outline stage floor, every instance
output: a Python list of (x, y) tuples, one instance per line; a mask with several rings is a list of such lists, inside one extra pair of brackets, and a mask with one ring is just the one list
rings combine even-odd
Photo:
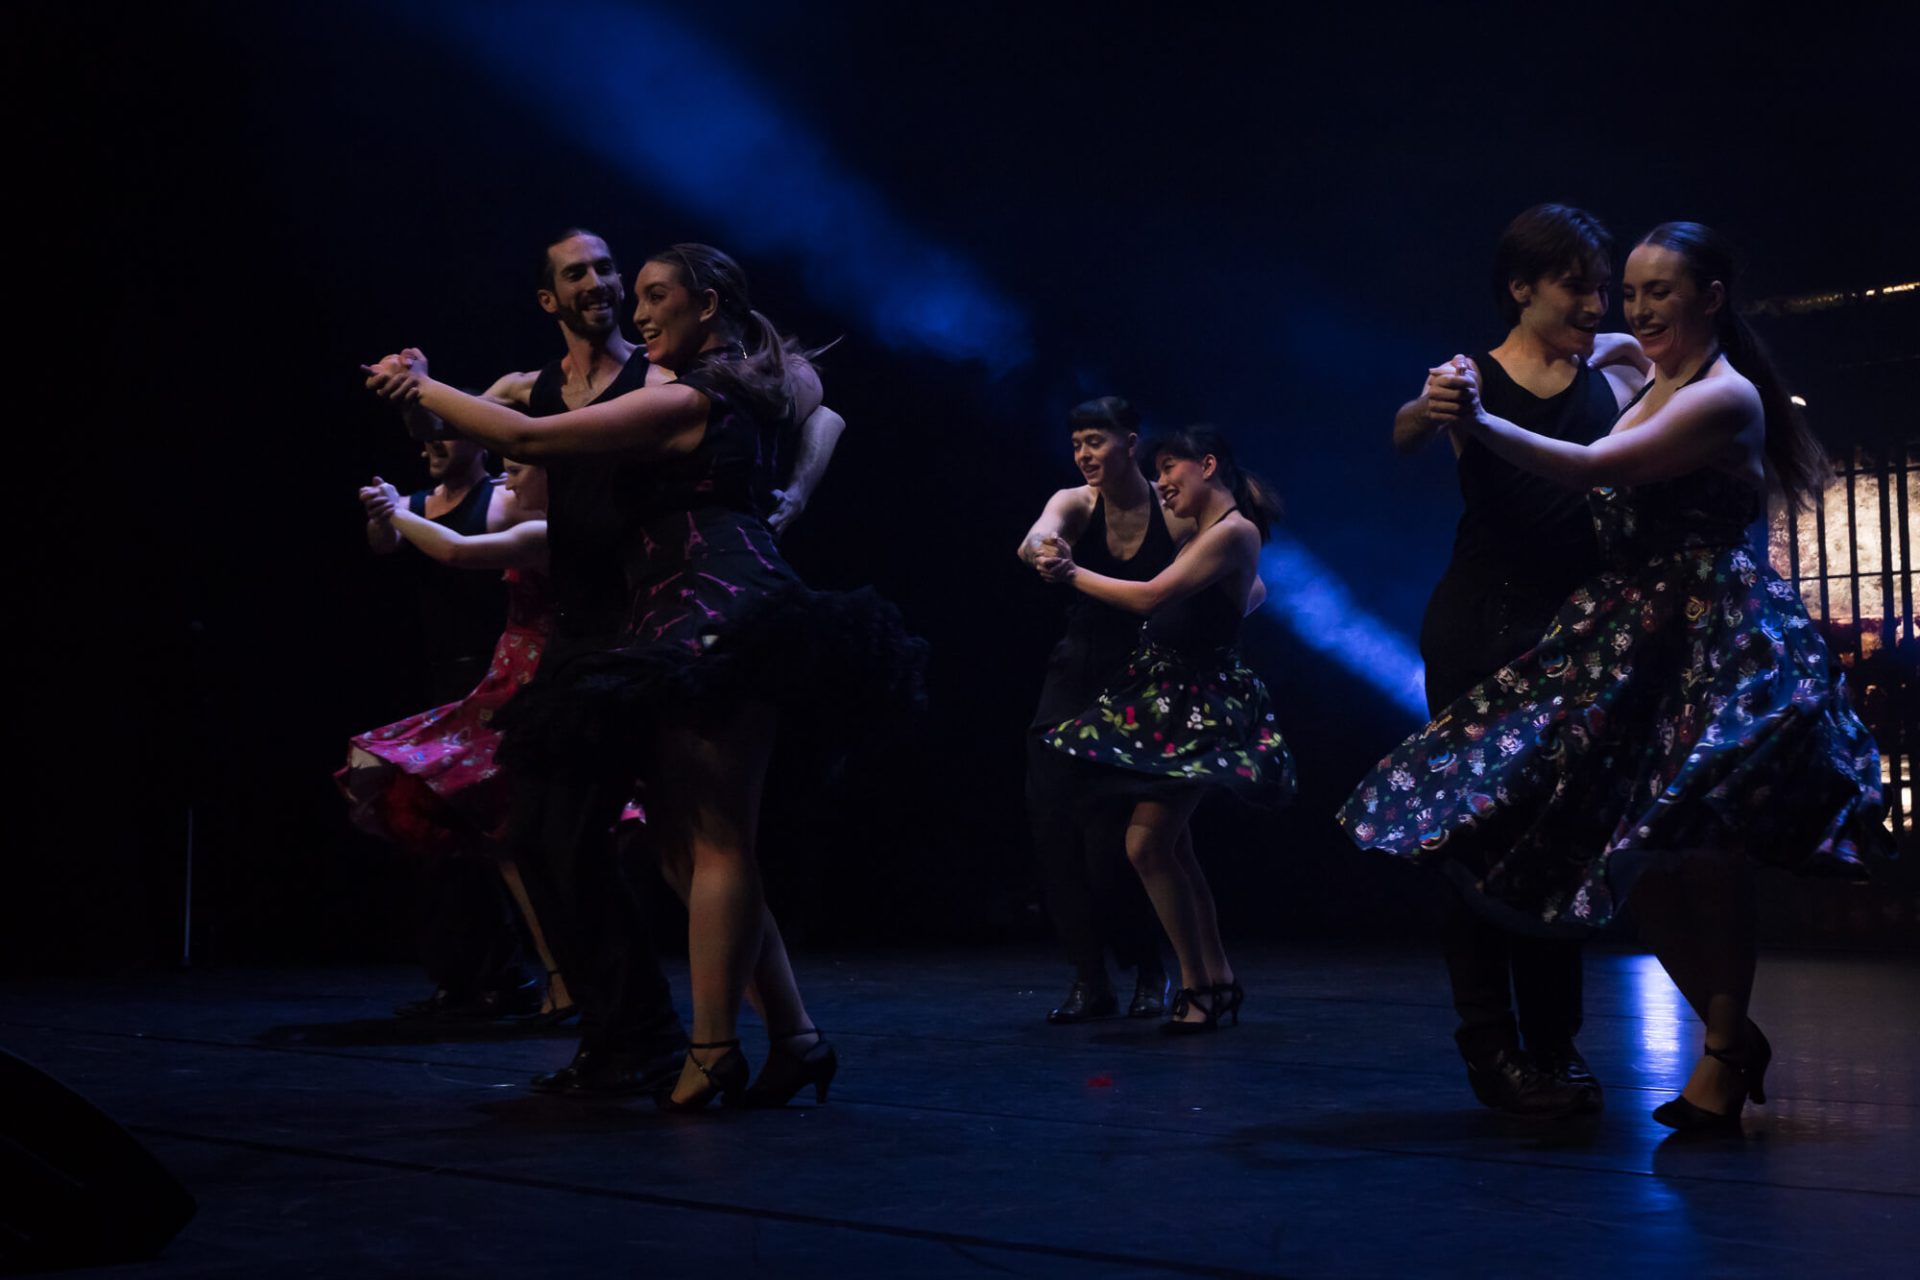
[[(586, 1103), (530, 1096), (526, 1076), (567, 1059), (571, 1036), (475, 1033), (435, 1040), (382, 1016), (423, 985), (405, 968), (203, 972), (0, 984), (0, 1043), (76, 1088), (137, 1133), (199, 1197), (200, 1212), (157, 1264), (67, 1274), (183, 1276), (496, 1275), (1268, 1276), (1878, 1276), (1913, 1275), (1920, 1233), (1920, 967), (1911, 961), (1792, 954), (1763, 957), (1754, 1013), (1776, 1046), (1768, 1106), (1750, 1110), (1746, 1139), (1676, 1144), (1646, 1114), (1685, 1080), (1700, 1034), (1650, 957), (1592, 952), (1583, 1048), (1607, 1088), (1606, 1112), (1587, 1124), (1528, 1127), (1478, 1108), (1457, 1065), (1439, 958), (1421, 953), (1250, 951), (1238, 958), (1248, 996), (1242, 1027), (1173, 1042), (1127, 1020), (1053, 1029), (1041, 1017), (1066, 984), (1060, 966), (1036, 950), (803, 956), (799, 972), (817, 1019), (841, 1049), (842, 1070), (826, 1107), (667, 1118), (644, 1102)], [(756, 1026), (745, 1033), (756, 1063), (765, 1046)]]

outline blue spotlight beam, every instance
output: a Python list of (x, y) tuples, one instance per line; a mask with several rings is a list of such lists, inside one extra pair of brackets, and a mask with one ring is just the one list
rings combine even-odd
[(1424, 667), (1416, 648), (1389, 626), (1361, 607), (1338, 577), (1299, 542), (1276, 530), (1262, 555), (1261, 573), (1269, 594), (1262, 610), (1284, 621), (1303, 642), (1386, 695), (1397, 706), (1425, 721)]
[(428, 37), (454, 48), (551, 124), (557, 135), (590, 147), (625, 175), (702, 217), (723, 246), (746, 255), (788, 254), (802, 262), (809, 292), (881, 343), (959, 360), (981, 360), (996, 376), (1018, 366), (1031, 354), (1027, 323), (1020, 310), (983, 284), (978, 269), (904, 224), (872, 186), (844, 170), (825, 147), (714, 44), (662, 9), (582, 0), (559, 6), (523, 0), (474, 5), (420, 0), (398, 6), (378, 6), (384, 19), (400, 15)]

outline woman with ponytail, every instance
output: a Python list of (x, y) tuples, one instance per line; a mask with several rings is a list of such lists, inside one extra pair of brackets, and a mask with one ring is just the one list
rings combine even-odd
[[(870, 592), (824, 593), (809, 591), (783, 559), (768, 526), (775, 458), (795, 415), (796, 386), (812, 372), (752, 304), (740, 265), (710, 245), (680, 244), (650, 258), (635, 281), (636, 323), (652, 364), (678, 371), (678, 379), (538, 419), (431, 381), (401, 360), (370, 368), (369, 389), (425, 407), (463, 436), (497, 445), (516, 458), (603, 455), (618, 512), (630, 607), (618, 647), (581, 656), (519, 697), (506, 718), (502, 759), (534, 772), (559, 765), (616, 779), (638, 779), (647, 819), (644, 844), (688, 907), (694, 1038), (676, 1082), (657, 1098), (666, 1110), (695, 1111), (713, 1100), (777, 1107), (809, 1085), (822, 1101), (838, 1065), (834, 1049), (810, 1021), (777, 927), (764, 902), (755, 848), (761, 794), (777, 725), (802, 734), (833, 730), (917, 699), (925, 645), (906, 634), (897, 611)], [(753, 1087), (737, 1033), (738, 1009), (752, 985), (773, 1043)], [(629, 1003), (618, 990), (593, 990), (595, 975), (568, 976), (588, 988), (582, 1005), (614, 1019)], [(602, 819), (611, 826), (625, 796), (610, 786)], [(624, 1029), (598, 1025), (591, 1030), (615, 1044)]]
[(1181, 970), (1181, 986), (1163, 1031), (1170, 1034), (1216, 1030), (1229, 1015), (1236, 1026), (1244, 993), (1223, 950), (1212, 894), (1194, 853), (1188, 820), (1207, 791), (1221, 789), (1257, 806), (1278, 806), (1294, 792), (1293, 767), (1262, 682), (1239, 658), (1238, 643), (1243, 616), (1265, 595), (1258, 578), (1259, 552), (1278, 507), (1264, 482), (1238, 467), (1226, 438), (1212, 426), (1192, 426), (1161, 440), (1151, 452), (1165, 510), (1196, 528), (1168, 567), (1147, 581), (1129, 581), (1076, 567), (1066, 542), (1055, 539), (1034, 561), (1040, 573), (1098, 601), (1144, 617), (1138, 645), (1121, 671), (1082, 714), (1043, 733), (1045, 744), (1093, 770), (1087, 790), (1131, 800), (1125, 848), (1171, 941)]
[(1537, 435), (1486, 412), (1474, 362), (1458, 356), (1428, 410), (1516, 465), (1572, 487), (1588, 488), (1609, 567), (1574, 591), (1537, 645), (1470, 690), (1381, 762), (1350, 799), (1340, 818), (1355, 843), (1417, 860), (1440, 859), (1484, 911), (1516, 928), (1577, 933), (1611, 921), (1630, 892), (1658, 959), (1705, 1025), (1704, 1052), (1680, 1096), (1654, 1110), (1656, 1120), (1680, 1130), (1737, 1131), (1745, 1101), (1762, 1102), (1770, 1045), (1746, 1014), (1757, 961), (1751, 873), (1756, 861), (1805, 873), (1864, 875), (1863, 853), (1883, 842), (1877, 748), (1848, 704), (1844, 683), (1792, 585), (1778, 579), (1749, 540), (1771, 482), (1795, 505), (1818, 497), (1825, 461), (1756, 340), (1735, 312), (1732, 252), (1709, 227), (1677, 221), (1654, 228), (1628, 256), (1623, 289), (1626, 319), (1654, 368), (1654, 378), (1606, 437), (1587, 445)]

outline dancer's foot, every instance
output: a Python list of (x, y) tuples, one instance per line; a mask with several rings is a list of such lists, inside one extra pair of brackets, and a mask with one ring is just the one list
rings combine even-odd
[(1572, 1041), (1569, 1040), (1532, 1048), (1530, 1055), (1535, 1066), (1558, 1084), (1574, 1091), (1574, 1110), (1584, 1113), (1598, 1112), (1604, 1107), (1604, 1095), (1600, 1083)]
[(677, 1079), (687, 1047), (683, 1036), (647, 1049), (611, 1050), (582, 1044), (569, 1064), (555, 1071), (534, 1076), (530, 1086), (535, 1092), (572, 1097), (608, 1097), (658, 1093)]
[(1115, 1016), (1118, 1011), (1117, 998), (1103, 978), (1098, 984), (1076, 979), (1065, 999), (1046, 1016), (1050, 1024), (1071, 1024)]
[(1166, 1015), (1172, 989), (1168, 978), (1163, 970), (1148, 971), (1143, 968), (1137, 975), (1135, 991), (1127, 1011), (1128, 1018), (1160, 1018)]
[(1582, 1101), (1588, 1090), (1539, 1067), (1533, 1060), (1516, 1048), (1501, 1048), (1465, 1058), (1469, 1083), (1476, 1098), (1485, 1106), (1507, 1114), (1536, 1119), (1563, 1116), (1582, 1109)]
[(730, 1104), (737, 1102), (748, 1086), (749, 1068), (736, 1038), (721, 1041), (697, 1042), (689, 1045), (680, 1076), (670, 1092), (656, 1095), (660, 1110), (676, 1112), (694, 1112), (702, 1110), (718, 1096)]
[(765, 1108), (782, 1107), (804, 1087), (813, 1085), (816, 1103), (824, 1103), (838, 1066), (837, 1055), (833, 1045), (814, 1027), (770, 1037), (770, 1053), (756, 1079), (743, 1097), (743, 1106)]
[(1764, 1078), (1772, 1056), (1771, 1046), (1755, 1024), (1747, 1021), (1739, 1046), (1716, 1046), (1709, 1043), (1681, 1095), (1652, 1111), (1655, 1121), (1685, 1132), (1739, 1132), (1741, 1115), (1747, 1102), (1765, 1103)]

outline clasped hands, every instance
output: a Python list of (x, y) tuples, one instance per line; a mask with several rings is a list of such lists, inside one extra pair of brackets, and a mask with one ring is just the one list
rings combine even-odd
[(416, 404), (428, 379), (428, 362), (424, 353), (417, 348), (408, 347), (397, 353), (389, 354), (372, 365), (362, 364), (361, 368), (367, 375), (365, 385), (368, 390), (385, 399), (404, 405)]
[(359, 489), (358, 495), (369, 520), (388, 521), (400, 507), (401, 497), (396, 488), (376, 475), (372, 479), (370, 484)]
[(1034, 553), (1031, 563), (1042, 579), (1051, 583), (1064, 583), (1070, 581), (1075, 569), (1069, 544), (1057, 536), (1048, 536), (1034, 539), (1031, 545)]
[(1484, 413), (1480, 398), (1480, 377), (1476, 362), (1466, 355), (1457, 355), (1449, 361), (1429, 370), (1424, 393), (1426, 421), (1435, 429), (1462, 429), (1477, 423)]

